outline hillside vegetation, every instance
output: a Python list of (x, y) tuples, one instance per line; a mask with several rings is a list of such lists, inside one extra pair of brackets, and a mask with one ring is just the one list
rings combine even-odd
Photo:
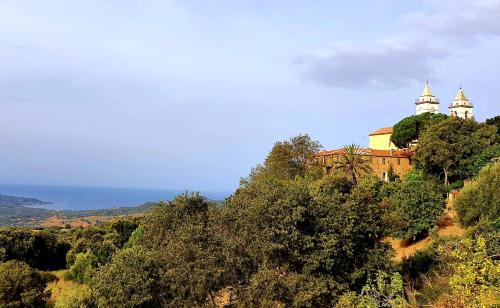
[[(434, 121), (419, 131), (415, 168), (405, 178), (392, 182), (383, 182), (369, 174), (368, 161), (354, 157), (356, 151), (348, 151), (332, 174), (325, 174), (310, 160), (322, 146), (304, 134), (275, 144), (262, 164), (255, 167), (233, 194), (222, 203), (214, 203), (195, 193), (182, 194), (172, 201), (156, 203), (142, 218), (121, 219), (86, 228), (52, 228), (42, 231), (14, 228), (0, 229), (0, 294), (0, 306), (36, 306), (43, 302), (59, 307), (168, 307), (189, 306), (288, 307), (492, 307), (500, 305), (500, 213), (498, 207), (500, 163), (490, 161), (500, 142), (495, 125), (445, 117)], [(475, 183), (463, 189), (455, 202), (459, 221), (466, 230), (463, 237), (442, 237), (436, 231), (444, 216), (447, 196), (452, 189), (459, 188), (467, 178), (473, 178)], [(395, 252), (387, 242), (388, 236), (411, 243), (427, 237), (432, 239), (428, 245), (400, 261), (394, 260)], [(69, 285), (69, 290), (58, 289), (58, 285)], [(473, 150), (463, 140), (477, 145)], [(64, 270), (51, 275), (46, 270)], [(51, 298), (50, 290), (58, 293)], [(50, 289), (42, 287), (50, 283)]]

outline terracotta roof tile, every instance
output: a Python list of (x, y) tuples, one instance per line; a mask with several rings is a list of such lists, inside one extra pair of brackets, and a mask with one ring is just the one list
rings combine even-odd
[(370, 136), (374, 135), (378, 135), (391, 134), (393, 133), (393, 127), (384, 127), (386, 128), (381, 128), (369, 134)]

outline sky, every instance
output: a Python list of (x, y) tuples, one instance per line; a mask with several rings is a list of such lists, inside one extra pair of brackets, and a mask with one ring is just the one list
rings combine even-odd
[(163, 0), (159, 1), (103, 0), (76, 1), (0, 0), (0, 183), (180, 189), (211, 191), (231, 191), (238, 186), (240, 178), (247, 176), (252, 167), (262, 162), (274, 143), (299, 134), (308, 134), (327, 150), (355, 142), (366, 147), (370, 131), (395, 124), (398, 120), (415, 112), (414, 100), (420, 95), (427, 79), (441, 104), (443, 114), (461, 86), (475, 106), (474, 114), (479, 122), (500, 113), (500, 0), (433, 0), (423, 1), (405, 0), (325, 1), (283, 0), (225, 1)]

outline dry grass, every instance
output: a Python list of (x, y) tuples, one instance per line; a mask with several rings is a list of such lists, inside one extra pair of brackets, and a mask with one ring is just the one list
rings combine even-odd
[[(450, 200), (447, 205), (443, 216), (439, 219), (437, 224), (438, 228), (437, 235), (447, 237), (450, 236), (463, 236), (464, 230), (459, 225), (456, 212), (453, 208), (451, 200)], [(396, 253), (394, 260), (399, 261), (411, 256), (416, 252), (428, 246), (431, 242), (431, 238), (429, 237), (422, 239), (412, 243), (408, 243), (407, 241), (401, 241), (391, 237), (388, 237), (383, 241), (391, 244)]]
[(76, 218), (72, 218), (68, 219), (57, 215), (54, 215), (44, 220), (40, 221), (39, 226), (46, 228), (55, 226), (59, 227), (63, 227), (68, 224), (72, 227), (86, 227), (95, 225), (99, 222), (102, 222), (112, 220), (119, 218), (136, 217), (140, 217), (144, 215), (139, 213), (137, 214), (126, 215), (110, 216), (89, 216)]
[(47, 285), (47, 289), (51, 291), (51, 296), (47, 303), (50, 305), (54, 305), (58, 297), (69, 290), (71, 290), (78, 286), (78, 283), (72, 282), (74, 281), (66, 280), (64, 277), (67, 270), (58, 270), (60, 271), (56, 271), (50, 272), (55, 275), (58, 279), (57, 281), (51, 282)]

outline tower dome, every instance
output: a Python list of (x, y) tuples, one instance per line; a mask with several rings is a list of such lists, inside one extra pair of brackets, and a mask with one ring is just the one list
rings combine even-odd
[(466, 96), (461, 86), (455, 98), (449, 107), (450, 111), (450, 116), (452, 116), (459, 117), (464, 119), (473, 118), (473, 105)]
[(435, 113), (439, 113), (439, 101), (433, 94), (428, 82), (427, 81), (421, 96), (415, 101), (416, 109), (416, 115), (417, 115), (428, 112)]

